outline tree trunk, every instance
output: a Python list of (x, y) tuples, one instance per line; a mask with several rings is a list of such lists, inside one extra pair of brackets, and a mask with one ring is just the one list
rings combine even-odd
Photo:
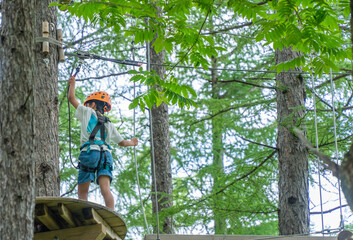
[[(58, 120), (59, 116), (58, 99), (58, 53), (57, 46), (50, 44), (50, 50), (49, 54), (42, 53), (42, 44), (37, 44), (36, 52), (38, 85), (37, 87), (36, 102), (41, 106), (37, 108), (36, 127), (38, 133), (36, 137), (38, 156), (36, 160), (36, 196), (60, 196), (59, 155)], [(50, 25), (50, 37), (56, 39), (57, 17), (57, 7), (48, 7), (49, 4), (57, 1), (51, 0), (42, 0), (37, 2), (36, 31), (36, 36), (42, 36), (42, 21), (48, 21)]]
[(35, 135), (37, 134), (35, 124), (35, 113), (37, 109), (35, 105), (36, 84), (35, 43), (35, 21), (36, 7), (35, 0), (2, 0), (2, 21), (0, 41), (1, 42), (0, 53), (0, 183), (0, 215), (2, 219), (0, 225), (1, 239), (33, 239), (33, 214), (35, 199), (35, 171), (36, 149)]
[[(153, 107), (151, 112), (152, 114), (153, 139), (155, 160), (156, 177), (156, 181), (158, 196), (158, 208), (159, 212), (169, 208), (173, 205), (172, 193), (173, 193), (171, 165), (170, 145), (169, 122), (168, 105), (163, 103), (158, 107)], [(165, 50), (162, 51), (157, 54), (152, 46), (150, 49), (151, 57), (151, 62), (157, 64), (163, 64), (165, 61)], [(163, 232), (167, 234), (173, 234), (173, 218), (170, 216), (165, 216), (163, 220)], [(156, 71), (157, 73), (162, 79), (165, 73), (165, 67), (153, 65), (151, 69)], [(156, 213), (155, 205), (156, 205), (154, 196), (152, 198), (153, 208), (153, 212)], [(154, 180), (152, 177), (152, 192), (155, 192), (154, 185)]]
[[(36, 137), (38, 157), (36, 160), (36, 196), (60, 196), (59, 157), (59, 120), (58, 93), (58, 53), (57, 46), (50, 44), (49, 54), (42, 53), (42, 44), (38, 44), (36, 49), (37, 71), (38, 84), (36, 98), (36, 102), (42, 106), (37, 109), (36, 127), (38, 130)], [(49, 4), (57, 1), (51, 0), (37, 1), (36, 36), (42, 36), (42, 25), (43, 21), (48, 21), (50, 26), (49, 35), (56, 40), (57, 14), (57, 7), (48, 7)]]
[[(299, 74), (295, 73), (288, 73), (282, 72), (277, 75), (277, 107), (278, 129), (277, 145), (279, 160), (279, 231), (280, 235), (303, 234), (309, 233), (308, 181), (308, 152), (304, 145), (299, 140), (289, 129), (293, 126), (299, 126), (301, 120), (304, 116), (305, 90), (305, 83)], [(285, 47), (282, 51), (276, 50), (276, 64), (283, 62), (299, 56), (299, 53), (293, 51)]]
[[(352, 212), (353, 212), (353, 141), (352, 143), (349, 152), (345, 154), (344, 159), (339, 169), (338, 173), (338, 177), (341, 181), (341, 184), (342, 190), (349, 205)], [(351, 43), (353, 43), (353, 0), (351, 0), (350, 3), (350, 10), (351, 14), (350, 23), (351, 39)], [(333, 174), (337, 176), (335, 172), (333, 168)], [(353, 70), (353, 60), (352, 62), (352, 72)], [(352, 54), (353, 52), (353, 44), (352, 46)], [(352, 73), (352, 78), (353, 76), (353, 71)]]
[[(222, 177), (224, 174), (223, 151), (222, 130), (222, 120), (215, 116), (212, 120), (212, 144), (213, 164), (212, 177), (214, 183), (213, 188), (216, 193), (224, 184)], [(215, 234), (225, 234), (226, 227), (226, 223), (222, 213), (222, 211), (218, 210), (219, 206), (223, 203), (223, 198), (221, 194), (217, 194), (213, 199), (214, 203), (213, 204), (214, 208), (213, 212), (214, 216), (214, 224)], [(212, 99), (220, 99), (220, 87), (218, 83), (218, 76), (216, 68), (217, 68), (217, 59), (212, 55), (212, 68), (211, 72), (212, 80)], [(212, 115), (216, 114), (218, 110), (212, 110)]]

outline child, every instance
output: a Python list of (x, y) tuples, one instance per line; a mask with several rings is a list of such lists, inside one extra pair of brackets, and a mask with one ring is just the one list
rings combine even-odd
[(110, 111), (111, 105), (110, 96), (106, 93), (101, 91), (90, 94), (81, 106), (75, 97), (75, 77), (71, 77), (68, 81), (69, 85), (69, 90), (68, 97), (69, 101), (76, 109), (75, 117), (81, 122), (81, 152), (79, 156), (78, 194), (79, 199), (87, 200), (89, 187), (90, 183), (96, 181), (101, 190), (106, 206), (114, 210), (114, 199), (110, 190), (110, 184), (112, 180), (112, 170), (113, 162), (111, 154), (110, 142), (114, 142), (123, 147), (130, 146), (137, 146), (138, 142), (137, 138), (133, 138), (129, 141), (122, 138), (114, 126), (104, 114), (104, 112)]

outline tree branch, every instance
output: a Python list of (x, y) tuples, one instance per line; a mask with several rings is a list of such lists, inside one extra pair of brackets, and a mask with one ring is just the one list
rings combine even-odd
[(258, 3), (255, 4), (259, 5), (262, 5), (267, 4), (267, 3), (272, 1), (273, 0), (270, 0), (262, 2)]
[[(318, 96), (312, 89), (308, 87), (308, 88), (315, 96), (315, 97), (319, 99), (322, 103), (330, 108), (330, 110), (320, 110), (323, 111), (332, 111), (333, 109), (333, 107), (327, 102), (323, 99)], [(341, 114), (347, 118), (348, 120), (349, 118), (349, 117), (341, 112), (338, 112), (338, 109), (334, 109), (335, 112), (339, 114)], [(342, 108), (342, 110), (347, 110), (353, 108), (353, 106), (351, 107)]]
[(230, 30), (237, 29), (238, 29), (249, 26), (253, 24), (252, 20), (251, 22), (243, 23), (245, 24), (230, 27), (218, 30), (202, 33), (202, 35), (216, 34), (217, 33), (226, 32)]
[[(337, 143), (345, 141), (353, 136), (353, 134), (352, 134), (350, 135), (349, 135), (346, 137), (342, 139), (337, 140)], [(319, 145), (319, 147), (322, 147), (330, 145), (336, 143), (334, 142), (329, 142)]]
[(228, 112), (228, 111), (244, 107), (249, 107), (260, 104), (268, 104), (274, 101), (276, 99), (269, 99), (271, 100), (267, 100), (256, 102), (244, 104), (240, 104), (220, 111), (214, 114), (194, 122), (189, 125), (190, 128), (191, 126), (201, 122), (204, 121), (212, 119), (212, 118), (224, 113)]
[[(85, 81), (90, 80), (103, 79), (108, 77), (119, 76), (127, 74), (130, 74), (127, 72), (121, 72), (123, 73), (119, 73), (107, 75), (95, 77), (84, 78), (80, 79), (76, 79), (76, 81)], [(66, 82), (66, 80), (61, 80), (58, 82)]]
[(94, 35), (101, 32), (107, 28), (100, 28), (100, 29), (96, 31), (93, 33), (89, 34), (85, 36), (80, 39), (76, 40), (73, 42), (65, 42), (66, 46), (63, 47), (64, 49), (69, 48), (72, 46), (82, 42), (82, 41), (87, 39), (88, 38), (89, 38)]
[(322, 153), (312, 146), (312, 145), (304, 135), (301, 130), (297, 129), (299, 128), (294, 127), (294, 131), (297, 135), (297, 136), (308, 149), (321, 159), (321, 161), (325, 164), (324, 167), (325, 168), (331, 170), (334, 176), (337, 176), (340, 166), (334, 162), (332, 161), (330, 157)]
[(113, 3), (108, 2), (94, 1), (87, 1), (84, 3), (100, 4), (107, 5), (113, 7), (130, 8), (142, 11), (143, 12), (149, 13), (149, 12), (142, 8), (138, 8), (134, 6), (125, 5)]
[(262, 146), (273, 149), (277, 151), (278, 151), (278, 148), (264, 144), (252, 141), (253, 140), (250, 140), (238, 135), (238, 137), (245, 141), (252, 143), (257, 145)]
[[(252, 86), (262, 88), (268, 89), (272, 89), (275, 90), (275, 87), (271, 87), (263, 86), (247, 82), (235, 79), (231, 80), (218, 81), (218, 83), (229, 83), (234, 82), (241, 83), (243, 84)], [(210, 80), (206, 80), (210, 82), (212, 81)]]
[(247, 211), (235, 209), (227, 209), (219, 208), (216, 207), (212, 209), (223, 211), (232, 212), (242, 213), (259, 214), (264, 214), (277, 213), (278, 211), (278, 209), (271, 210), (267, 211)]
[(214, 0), (213, 0), (211, 5), (202, 24), (200, 28), (197, 36), (192, 46), (188, 48), (187, 52), (186, 52), (182, 58), (180, 58), (180, 60), (174, 65), (173, 66), (169, 71), (167, 75), (168, 77), (170, 74), (179, 63), (183, 61), (183, 60), (189, 53), (196, 44), (198, 41), (201, 34), (201, 32), (206, 22), (211, 11), (212, 6), (214, 2)]
[(329, 210), (321, 212), (312, 212), (308, 213), (311, 215), (320, 214), (324, 213), (323, 214), (329, 213), (341, 208), (342, 207), (346, 207), (350, 205), (346, 204), (345, 205), (339, 206)]
[(62, 197), (63, 197), (73, 192), (75, 189), (77, 185), (77, 183), (75, 183), (73, 187), (68, 191), (65, 193), (59, 196)]
[[(351, 73), (345, 73), (341, 74), (333, 78), (332, 80), (335, 81), (347, 76), (351, 75)], [(319, 88), (331, 82), (329, 81), (331, 80), (328, 80), (324, 82), (315, 87), (315, 88)]]
[(215, 196), (223, 192), (229, 187), (233, 185), (237, 182), (243, 179), (248, 177), (256, 171), (270, 159), (272, 158), (277, 151), (275, 150), (268, 156), (257, 166), (249, 172), (240, 177), (236, 179), (230, 183), (224, 186), (223, 188), (216, 192), (212, 194), (201, 199), (195, 203), (188, 205), (188, 207), (190, 207), (205, 201), (210, 198)]

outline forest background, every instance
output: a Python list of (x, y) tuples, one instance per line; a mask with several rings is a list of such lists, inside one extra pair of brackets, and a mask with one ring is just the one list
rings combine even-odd
[[(103, 61), (86, 59), (78, 76), (77, 96), (82, 102), (91, 91), (106, 90), (114, 99), (112, 112), (108, 115), (125, 138), (133, 137), (133, 117), (127, 106), (136, 107), (136, 135), (140, 140), (140, 145), (136, 150), (142, 199), (151, 231), (155, 223), (152, 204), (150, 143), (148, 111), (144, 108), (163, 101), (169, 104), (169, 120), (171, 167), (173, 183), (172, 190), (173, 205), (160, 213), (162, 219), (172, 216), (174, 232), (181, 233), (275, 235), (279, 233), (278, 224), (278, 132), (278, 108), (277, 95), (279, 91), (286, 92), (275, 82), (279, 72), (291, 69), (305, 84), (305, 106), (293, 110), (305, 112), (297, 124), (305, 127), (308, 139), (315, 145), (315, 115), (313, 97), (315, 91), (318, 128), (318, 144), (322, 152), (335, 157), (335, 133), (332, 112), (335, 108), (339, 159), (348, 151), (351, 138), (351, 101), (353, 96), (351, 82), (350, 1), (210, 1), (204, 0), (199, 2), (183, 1), (159, 1), (154, 3), (129, 1), (84, 1), (68, 6), (62, 6), (59, 12), (59, 23), (64, 30), (65, 52), (75, 54), (79, 50), (114, 59), (134, 59), (146, 63), (146, 41), (152, 41), (157, 32), (158, 38), (152, 44), (157, 52), (164, 52), (165, 56), (163, 63), (166, 67), (165, 81), (170, 85), (162, 85), (171, 92), (156, 95), (156, 91), (147, 89), (146, 85), (152, 86), (161, 80), (145, 71), (145, 63), (141, 72), (131, 71), (134, 67)], [(127, 239), (140, 238), (147, 232), (138, 195), (133, 149), (121, 149), (114, 150), (115, 168), (112, 187), (116, 201), (116, 208), (126, 219), (129, 231)], [(66, 95), (68, 78), (77, 68), (78, 58), (69, 57), (59, 68), (59, 123), (61, 192), (63, 196), (76, 197), (76, 186), (77, 172), (70, 163), (69, 152), (69, 122)], [(337, 213), (338, 185), (336, 179), (331, 177), (331, 172), (323, 169), (315, 155), (309, 155), (310, 209), (312, 219), (319, 215), (320, 204), (314, 196), (322, 184), (324, 212)], [(71, 118), (72, 157), (76, 160), (79, 153), (80, 128), (77, 121)], [(275, 50), (289, 47), (301, 53), (298, 57), (279, 63)], [(351, 213), (343, 197), (345, 227), (350, 228)], [(331, 100), (330, 72), (332, 68), (335, 86), (334, 107)], [(324, 229), (338, 229), (341, 219), (333, 217), (337, 221), (324, 224)], [(133, 101), (133, 82), (136, 82), (137, 98)], [(311, 221), (311, 232), (315, 232), (319, 227)], [(91, 195), (100, 195), (93, 185)], [(325, 220), (332, 219), (330, 215), (325, 214)], [(146, 25), (146, 17), (153, 20)]]
[[(174, 207), (164, 214), (173, 214), (176, 233), (215, 233), (213, 212), (217, 209), (226, 226), (217, 234), (277, 234), (278, 179), (276, 154), (265, 162), (262, 161), (276, 149), (277, 124), (276, 120), (275, 59), (274, 47), (284, 38), (279, 26), (269, 26), (268, 18), (273, 21), (274, 17), (266, 14), (270, 9), (260, 2), (204, 2), (205, 6), (189, 7), (182, 1), (173, 3), (174, 10), (188, 24), (175, 29), (167, 24), (164, 34), (154, 43), (155, 48), (167, 50), (166, 63), (178, 83), (187, 85), (196, 90), (197, 97), (193, 99), (199, 107), (182, 108), (169, 107)], [(333, 68), (336, 88), (335, 100), (339, 111), (337, 119), (339, 152), (346, 153), (351, 134), (349, 107), (351, 99), (351, 78), (349, 74), (350, 62), (330, 62), (330, 56), (322, 53), (322, 35), (310, 44), (317, 45), (316, 54), (311, 51), (299, 63), (287, 62), (286, 68), (300, 65), (316, 74), (315, 83), (317, 95), (319, 148), (331, 155), (335, 148), (331, 96), (329, 69)], [(60, 21), (66, 31), (65, 41), (75, 43), (74, 48), (103, 56), (120, 59), (135, 59), (146, 63), (144, 40), (148, 39), (149, 30), (136, 25), (137, 19), (124, 19), (127, 30), (121, 29), (120, 23), (109, 27), (102, 25), (93, 26), (91, 22), (99, 22), (95, 15), (97, 6), (86, 4), (69, 11), (90, 20), (90, 24), (65, 12), (60, 12)], [(103, 89), (108, 91), (114, 99), (114, 112), (110, 115), (126, 138), (132, 137), (132, 114), (127, 112), (127, 106), (133, 98), (133, 83), (127, 81), (131, 75), (126, 73), (133, 67), (92, 60), (85, 63), (79, 77), (81, 103), (89, 92)], [(126, 217), (131, 235), (140, 235), (144, 226), (137, 188), (133, 150), (118, 149), (115, 153), (116, 165), (113, 187), (117, 202), (117, 209)], [(330, 29), (337, 38), (326, 43), (343, 50), (349, 49), (348, 13), (343, 1), (300, 1), (304, 10), (307, 3), (307, 12), (295, 10), (310, 21), (314, 28), (320, 24)], [(337, 180), (330, 177), (331, 173), (319, 167), (315, 156), (310, 156), (310, 203), (311, 219), (317, 219), (316, 224), (312, 224), (312, 232), (320, 230), (320, 204), (317, 191), (319, 191), (318, 174), (322, 176), (324, 212), (338, 206)], [(148, 121), (146, 112), (137, 111), (137, 137), (142, 141), (137, 150), (142, 197), (149, 222), (154, 222), (151, 205), (151, 171), (150, 167)], [(60, 136), (67, 136), (66, 80), (77, 64), (77, 59), (71, 57), (61, 68), (60, 75), (61, 103), (60, 114)], [(62, 189), (71, 192), (65, 196), (75, 196), (76, 171), (72, 167), (68, 159), (68, 142), (61, 138), (61, 165)], [(307, 94), (305, 123), (310, 141), (315, 144), (315, 133), (311, 78), (309, 74), (303, 74), (307, 87)], [(290, 45), (301, 42), (305, 46), (312, 35), (298, 34), (301, 26), (288, 30), (286, 39)], [(279, 1), (280, 15), (290, 17), (299, 1)], [(221, 189), (225, 192), (223, 196), (198, 203), (187, 209), (182, 207)], [(338, 228), (340, 219), (337, 209), (333, 216), (325, 215), (326, 222), (325, 229)], [(78, 156), (79, 136), (79, 126), (73, 125), (74, 156)], [(179, 34), (191, 50), (172, 41)], [(143, 94), (147, 89), (141, 84), (137, 84), (137, 95)], [(229, 184), (241, 176), (247, 176), (233, 184)], [(344, 209), (345, 217), (350, 216), (350, 210)], [(175, 68), (173, 63), (184, 66)], [(137, 48), (134, 57), (132, 48)], [(296, 18), (291, 20), (294, 27)], [(328, 219), (336, 219), (335, 224)], [(220, 155), (217, 161), (215, 152)]]

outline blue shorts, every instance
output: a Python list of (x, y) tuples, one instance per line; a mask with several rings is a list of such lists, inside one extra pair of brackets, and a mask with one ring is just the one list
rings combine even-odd
[[(90, 181), (92, 182), (96, 181), (97, 184), (99, 184), (98, 181), (99, 176), (104, 175), (109, 176), (110, 178), (110, 183), (112, 180), (112, 172), (109, 168), (107, 169), (103, 169), (103, 166), (105, 158), (104, 154), (103, 153), (102, 158), (100, 164), (99, 169), (96, 173), (83, 171), (84, 170), (79, 169), (78, 180), (78, 184), (80, 184), (85, 183)], [(100, 151), (95, 150), (91, 150), (89, 154), (85, 151), (81, 151), (79, 158), (80, 163), (90, 168), (96, 168), (98, 164), (100, 157)], [(109, 151), (105, 151), (105, 154), (107, 158), (106, 162), (107, 166), (113, 166), (113, 161), (111, 153)]]

